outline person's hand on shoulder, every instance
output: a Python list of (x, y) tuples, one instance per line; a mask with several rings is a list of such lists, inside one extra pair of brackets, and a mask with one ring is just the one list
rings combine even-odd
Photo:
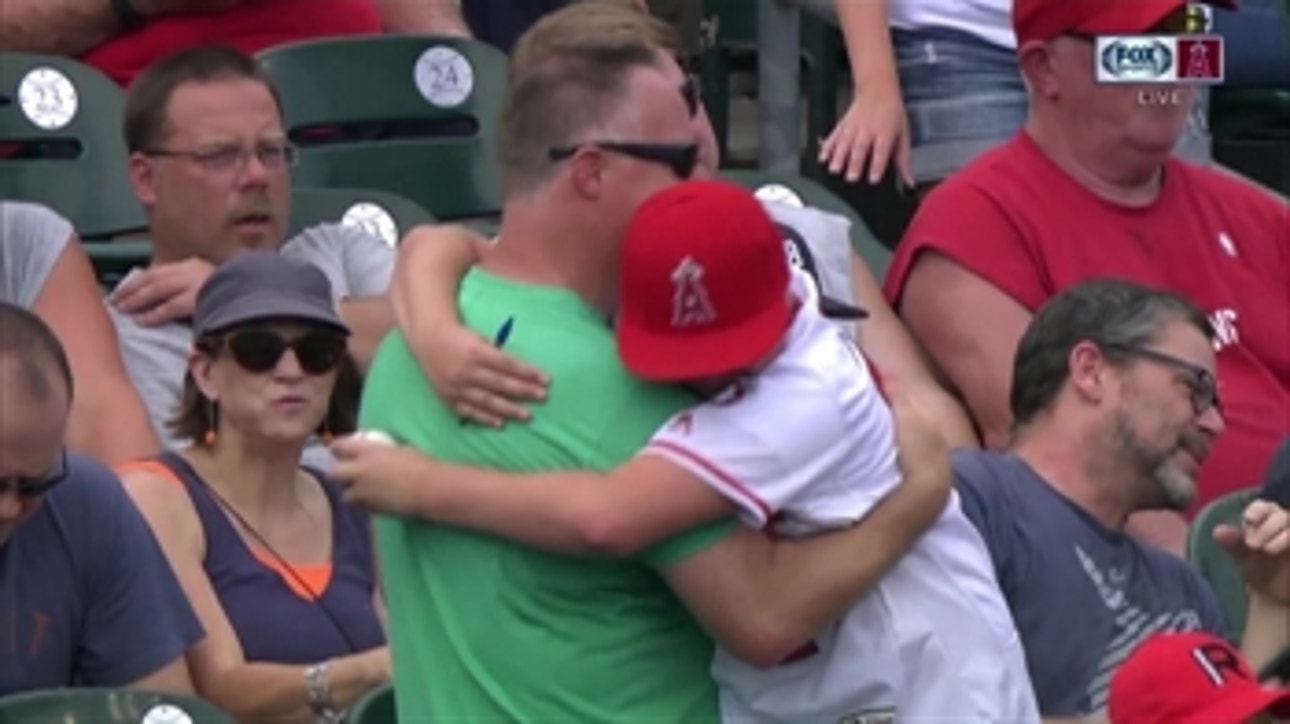
[(213, 270), (213, 266), (205, 260), (194, 257), (182, 261), (156, 264), (146, 269), (134, 272), (109, 295), (108, 300), (117, 310), (132, 317), (142, 326), (157, 326), (192, 316), (198, 292)]
[(467, 328), (456, 326), (440, 331), (439, 351), (434, 359), (425, 361), (424, 367), (432, 387), (460, 418), (486, 426), (499, 427), (509, 421), (527, 421), (531, 414), (523, 403), (544, 400), (550, 380), (542, 371), (508, 354), (494, 344)]

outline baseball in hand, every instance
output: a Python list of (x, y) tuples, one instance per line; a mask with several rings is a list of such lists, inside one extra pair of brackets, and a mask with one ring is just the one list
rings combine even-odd
[(362, 430), (353, 434), (355, 438), (382, 445), (391, 446), (395, 446), (397, 442), (388, 434), (378, 430)]

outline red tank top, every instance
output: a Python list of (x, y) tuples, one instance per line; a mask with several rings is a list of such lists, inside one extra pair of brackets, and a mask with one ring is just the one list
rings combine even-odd
[(1094, 196), (1055, 166), (1024, 132), (941, 184), (907, 231), (886, 278), (886, 295), (897, 303), (916, 254), (934, 248), (1002, 290), (1032, 312), (1060, 289), (1095, 276), (1117, 276), (1182, 293), (1207, 312), (1218, 334), (1218, 371), (1226, 425), (1201, 472), (1198, 506), (1234, 489), (1257, 485), (1279, 441), (1290, 429), (1290, 219), (1284, 203), (1243, 181), (1174, 159), (1167, 161), (1161, 197), (1145, 208), (1124, 208)]
[(215, 13), (165, 16), (153, 20), (137, 31), (123, 34), (111, 39), (84, 55), (81, 60), (100, 69), (124, 86), (153, 61), (194, 45), (226, 44), (251, 54), (278, 44), (323, 37), (381, 33), (382, 24), (373, 0), (244, 0), (226, 10)]

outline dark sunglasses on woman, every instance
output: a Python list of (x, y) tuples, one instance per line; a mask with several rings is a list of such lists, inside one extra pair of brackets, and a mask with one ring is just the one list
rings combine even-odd
[(225, 340), (224, 344), (233, 360), (246, 371), (257, 374), (269, 372), (275, 368), (288, 350), (293, 352), (301, 369), (307, 374), (314, 375), (326, 374), (336, 369), (346, 353), (347, 345), (345, 338), (337, 334), (326, 332), (313, 332), (290, 338), (279, 333), (267, 330), (248, 330), (230, 334)]

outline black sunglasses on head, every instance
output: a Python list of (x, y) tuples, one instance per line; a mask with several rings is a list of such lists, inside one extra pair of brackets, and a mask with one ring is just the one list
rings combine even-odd
[(246, 330), (233, 333), (225, 338), (224, 345), (235, 362), (247, 372), (258, 374), (268, 372), (275, 369), (287, 351), (292, 351), (301, 369), (308, 375), (320, 375), (336, 370), (348, 348), (344, 336), (328, 332), (311, 332), (292, 338), (267, 330)]
[(14, 493), (20, 498), (29, 499), (41, 496), (57, 485), (65, 480), (68, 475), (67, 451), (63, 447), (60, 451), (58, 461), (53, 471), (41, 476), (0, 476), (0, 494)]
[(666, 166), (679, 180), (686, 180), (693, 176), (699, 157), (699, 147), (697, 143), (680, 144), (602, 141), (555, 147), (550, 149), (549, 156), (552, 161), (561, 161), (570, 159), (582, 148), (591, 147)]
[(1172, 368), (1181, 372), (1186, 376), (1185, 382), (1190, 392), (1190, 398), (1194, 412), (1198, 416), (1213, 408), (1222, 414), (1222, 404), (1219, 396), (1217, 381), (1213, 373), (1197, 364), (1157, 350), (1139, 346), (1110, 344), (1104, 346), (1108, 349), (1124, 355)]

